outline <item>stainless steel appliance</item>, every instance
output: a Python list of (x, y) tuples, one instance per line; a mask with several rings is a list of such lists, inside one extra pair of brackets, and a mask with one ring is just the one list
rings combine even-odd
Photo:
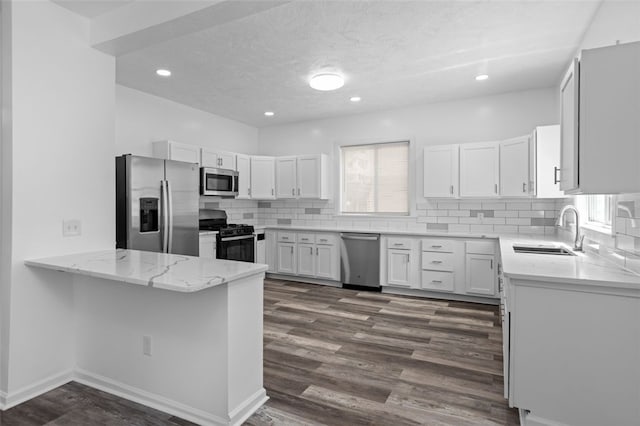
[(380, 290), (380, 278), (379, 274), (380, 266), (380, 234), (360, 233), (341, 233), (341, 248), (340, 252), (341, 262), (341, 280), (344, 287), (361, 287)]
[(197, 256), (199, 251), (198, 218), (199, 205), (198, 182), (198, 164), (129, 155), (116, 157), (116, 247), (140, 250)]
[(205, 195), (229, 197), (234, 197), (238, 195), (238, 171), (215, 168), (206, 168), (204, 167), (200, 169), (200, 194)]
[(217, 231), (216, 244), (216, 258), (221, 259), (251, 262), (255, 262), (256, 244), (256, 237), (254, 233), (254, 227), (250, 225), (227, 224), (227, 213), (221, 210), (205, 209), (201, 209), (199, 216), (200, 231)]

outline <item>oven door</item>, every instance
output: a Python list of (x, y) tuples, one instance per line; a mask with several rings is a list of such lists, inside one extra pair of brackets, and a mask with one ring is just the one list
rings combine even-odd
[(233, 260), (238, 261), (251, 262), (251, 263), (255, 262), (255, 236), (251, 235), (222, 238), (218, 234), (217, 239), (217, 248), (216, 255), (218, 259)]
[(223, 196), (234, 197), (238, 195), (238, 172), (233, 170), (209, 168), (201, 168), (200, 190), (201, 195)]

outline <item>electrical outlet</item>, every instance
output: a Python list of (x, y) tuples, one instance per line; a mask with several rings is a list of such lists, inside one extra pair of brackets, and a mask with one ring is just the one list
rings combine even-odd
[(484, 219), (484, 213), (480, 212), (478, 214), (477, 212), (477, 217), (480, 223), (482, 223)]
[(63, 220), (63, 236), (65, 237), (76, 236), (80, 236), (82, 232), (81, 223), (80, 219), (70, 219), (68, 220)]
[(143, 348), (143, 354), (147, 356), (152, 356), (152, 347), (151, 336), (146, 335), (148, 336), (143, 336), (142, 346)]

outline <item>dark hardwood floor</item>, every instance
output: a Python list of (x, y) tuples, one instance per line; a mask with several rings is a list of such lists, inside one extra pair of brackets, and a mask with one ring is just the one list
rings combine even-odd
[[(264, 381), (270, 400), (245, 423), (252, 426), (276, 425), (518, 425), (517, 411), (509, 408), (503, 397), (501, 330), (497, 307), (469, 303), (404, 297), (268, 279), (265, 283), (264, 326)], [(75, 383), (70, 383), (0, 414), (1, 426), (62, 425), (187, 425), (191, 423), (163, 413)]]

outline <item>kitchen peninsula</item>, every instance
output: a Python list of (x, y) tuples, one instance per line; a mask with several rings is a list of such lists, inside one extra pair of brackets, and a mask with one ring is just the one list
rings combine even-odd
[(75, 368), (69, 375), (69, 379), (107, 391), (201, 424), (219, 425), (240, 424), (268, 399), (263, 387), (262, 314), (265, 265), (132, 250), (105, 250), (100, 251), (25, 261), (26, 265), (73, 274), (75, 326)]

